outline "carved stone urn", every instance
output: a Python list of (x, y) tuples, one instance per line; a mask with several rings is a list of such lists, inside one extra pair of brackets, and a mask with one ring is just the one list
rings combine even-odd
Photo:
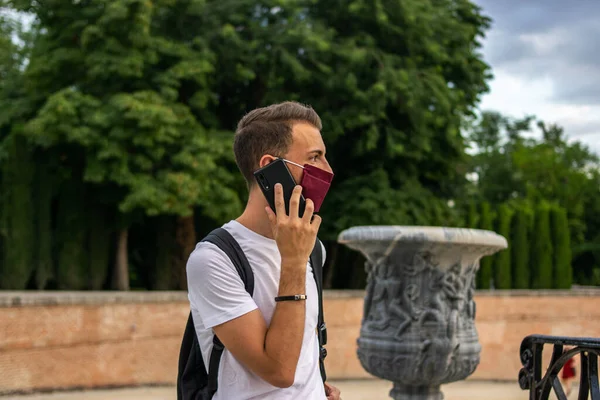
[(364, 254), (368, 276), (362, 323), (358, 345), (358, 357), (364, 369), (372, 375), (394, 382), (390, 395), (395, 400), (442, 400), (440, 385), (464, 379), (473, 373), (479, 363), (481, 348), (474, 322), (476, 307), (473, 297), (475, 288), (475, 276), (481, 257), (489, 255), (507, 247), (507, 239), (493, 232), (480, 230), (437, 227), (381, 226), (350, 227), (339, 235), (338, 242)]

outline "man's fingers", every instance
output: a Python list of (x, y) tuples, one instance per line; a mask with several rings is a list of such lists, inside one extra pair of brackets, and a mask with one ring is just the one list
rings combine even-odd
[(278, 217), (282, 217), (287, 215), (286, 212), (283, 193), (283, 189), (281, 184), (277, 183), (275, 186), (275, 201), (276, 213)]
[(302, 192), (302, 188), (299, 184), (294, 187), (290, 201), (289, 208), (289, 216), (293, 218), (298, 218), (299, 216), (299, 207), (300, 197)]
[(327, 398), (327, 400), (341, 400), (341, 391), (336, 387), (325, 382), (325, 391)]
[(311, 223), (314, 213), (314, 204), (312, 200), (308, 199), (306, 199), (305, 206), (305, 210), (302, 218), (306, 221), (306, 222)]
[(322, 218), (318, 215), (313, 214), (312, 222), (311, 225), (318, 231), (320, 227), (322, 220)]

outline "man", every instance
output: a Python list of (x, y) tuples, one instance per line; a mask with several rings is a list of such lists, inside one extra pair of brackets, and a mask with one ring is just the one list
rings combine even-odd
[[(301, 182), (307, 166), (320, 168), (325, 173), (333, 173), (325, 157), (326, 150), (320, 133), (322, 121), (312, 108), (293, 102), (285, 102), (251, 111), (239, 122), (234, 141), (235, 160), (248, 185), (249, 197), (245, 210), (239, 218), (223, 225), (239, 244), (248, 259), (255, 277), (254, 295), (249, 295), (229, 258), (211, 243), (200, 242), (188, 260), (187, 269), (189, 298), (194, 322), (205, 365), (209, 364), (213, 333), (217, 335), (224, 345), (218, 376), (218, 388), (214, 400), (267, 399), (340, 400), (340, 391), (327, 383), (323, 384), (319, 368), (319, 348), (316, 330), (318, 314), (318, 292), (308, 261), (322, 219), (312, 212), (320, 206), (307, 197), (304, 217), (298, 217), (299, 200), (303, 189), (300, 185), (294, 189), (287, 216), (281, 186), (275, 185), (276, 214), (269, 206), (253, 175), (256, 170), (279, 158), (285, 159), (296, 182)], [(306, 295), (306, 299), (297, 301), (274, 301), (277, 296), (292, 296), (297, 294)]]

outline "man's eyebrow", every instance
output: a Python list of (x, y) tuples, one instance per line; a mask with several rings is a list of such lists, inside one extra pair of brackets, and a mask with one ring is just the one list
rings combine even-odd
[(316, 154), (320, 156), (322, 156), (324, 154), (323, 150), (317, 149), (313, 150), (312, 150), (307, 153), (310, 154)]

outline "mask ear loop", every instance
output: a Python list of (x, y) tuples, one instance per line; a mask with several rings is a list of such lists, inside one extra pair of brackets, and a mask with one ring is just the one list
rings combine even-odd
[(301, 165), (297, 163), (282, 158), (283, 161), (290, 164), (300, 167), (300, 168), (304, 169), (304, 166)]

